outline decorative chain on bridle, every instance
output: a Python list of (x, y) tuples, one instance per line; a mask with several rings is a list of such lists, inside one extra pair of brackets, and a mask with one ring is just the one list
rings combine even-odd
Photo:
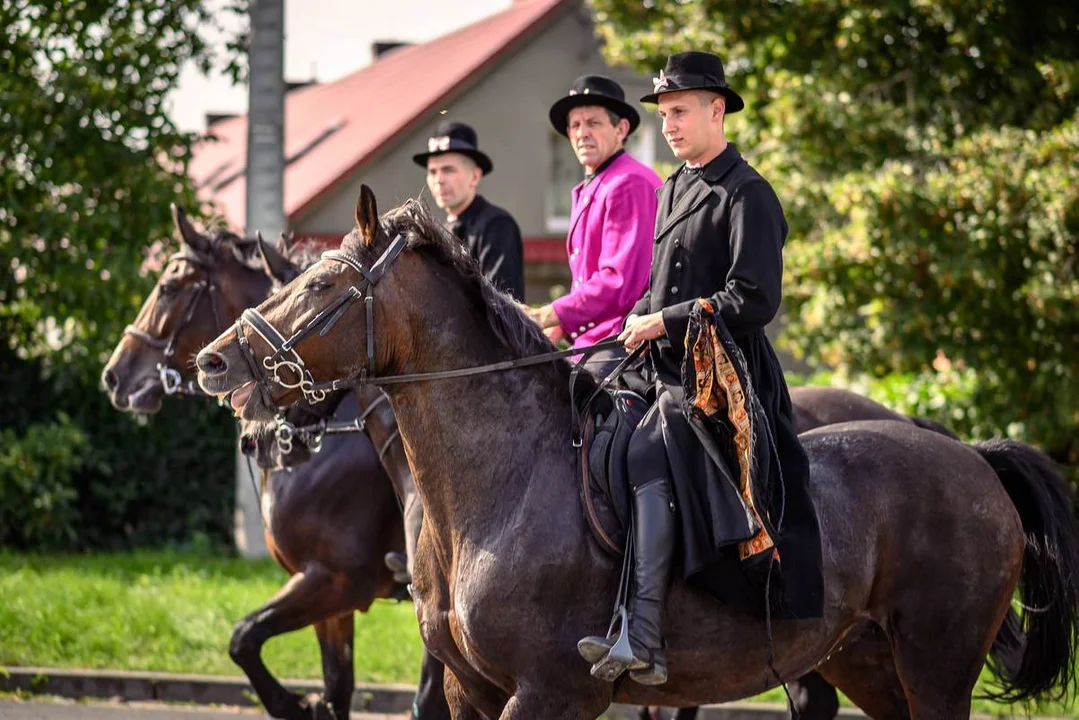
[[(282, 412), (275, 417), (275, 439), (281, 452), (286, 455), (292, 452), (294, 439), (300, 439), (313, 454), (321, 451), (323, 438), (328, 435), (366, 432), (366, 424), (370, 415), (389, 400), (387, 395), (380, 393), (379, 397), (372, 401), (358, 418), (347, 421), (337, 421), (327, 417), (321, 418), (318, 422), (301, 426), (297, 426), (289, 422)], [(378, 456), (381, 461), (392, 443), (399, 438), (399, 430), (396, 429), (386, 438), (378, 449)]]

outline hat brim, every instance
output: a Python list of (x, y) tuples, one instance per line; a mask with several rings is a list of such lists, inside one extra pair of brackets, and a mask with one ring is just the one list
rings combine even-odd
[(418, 165), (426, 169), (428, 159), (432, 157), (454, 153), (466, 156), (473, 160), (481, 170), (485, 176), (490, 174), (493, 170), (493, 164), (489, 157), (481, 151), (469, 149), (449, 149), (442, 151), (430, 152), (417, 154), (413, 156), (413, 161)]
[(640, 103), (658, 104), (658, 100), (661, 95), (692, 90), (705, 90), (721, 94), (726, 100), (726, 114), (736, 113), (744, 109), (745, 104), (742, 98), (737, 92), (726, 86), (704, 85), (702, 86), (674, 87), (650, 94), (640, 98)]
[(564, 136), (568, 136), (568, 113), (576, 107), (591, 106), (600, 106), (612, 111), (629, 122), (629, 134), (633, 133), (640, 124), (640, 115), (632, 106), (627, 103), (605, 95), (580, 93), (578, 94), (565, 96), (554, 103), (549, 112), (549, 118), (554, 129)]

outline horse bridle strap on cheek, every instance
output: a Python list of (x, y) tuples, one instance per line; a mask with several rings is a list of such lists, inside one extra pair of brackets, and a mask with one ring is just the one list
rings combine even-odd
[[(127, 325), (122, 333), (134, 337), (153, 348), (163, 350), (163, 362), (157, 364), (156, 368), (165, 395), (181, 395), (206, 396), (195, 380), (183, 381), (180, 371), (171, 366), (175, 353), (175, 348), (179, 335), (192, 319), (201, 299), (205, 294), (209, 297), (215, 322), (219, 319), (215, 294), (217, 287), (212, 281), (204, 279), (194, 285), (195, 291), (190, 298), (179, 321), (167, 338), (156, 337), (132, 325)], [(183, 253), (178, 253), (170, 257), (170, 260), (183, 260), (207, 269), (204, 264)]]

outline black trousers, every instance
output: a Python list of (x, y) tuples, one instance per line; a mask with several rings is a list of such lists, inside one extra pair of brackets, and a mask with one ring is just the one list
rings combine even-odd
[(638, 425), (631, 438), (627, 452), (628, 478), (631, 487), (635, 489), (657, 478), (670, 478), (671, 474), (662, 432), (662, 420), (658, 402), (653, 404)]

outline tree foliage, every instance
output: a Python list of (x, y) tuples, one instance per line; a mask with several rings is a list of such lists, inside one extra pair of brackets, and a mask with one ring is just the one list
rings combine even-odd
[[(904, 409), (933, 415), (974, 436), (1006, 433), (1042, 444), (1060, 459), (1079, 464), (1079, 196), (1075, 155), (1079, 101), (1079, 5), (1069, 2), (1024, 3), (1013, 0), (833, 0), (738, 3), (730, 1), (638, 2), (591, 0), (609, 59), (657, 74), (668, 53), (691, 49), (711, 50), (723, 56), (730, 83), (746, 96), (748, 110), (727, 120), (728, 134), (778, 189), (791, 224), (786, 292), (789, 321), (781, 341), (798, 356), (833, 370), (833, 378), (886, 397)], [(897, 392), (897, 377), (910, 392)]]
[[(12, 0), (0, 4), (0, 268), (0, 428), (5, 449), (0, 457), (0, 504), (15, 503), (4, 511), (18, 511), (18, 525), (0, 543), (64, 545), (93, 543), (94, 528), (120, 523), (115, 536), (98, 538), (103, 545), (121, 542), (145, 524), (145, 506), (121, 505), (120, 497), (143, 497), (149, 488), (141, 488), (161, 462), (177, 461), (173, 473), (222, 478), (218, 465), (232, 472), (227, 416), (211, 420), (205, 409), (180, 410), (186, 421), (216, 424), (218, 433), (205, 441), (193, 440), (191, 429), (159, 423), (156, 437), (172, 433), (204, 452), (184, 459), (112, 409), (96, 386), (102, 365), (125, 324), (134, 316), (150, 283), (140, 270), (147, 246), (171, 233), (170, 202), (194, 206), (194, 190), (184, 174), (195, 137), (173, 127), (166, 105), (184, 63), (194, 62), (206, 72), (236, 72), (240, 56), (217, 52), (208, 40), (219, 32), (220, 14), (212, 14), (203, 0)], [(227, 500), (204, 503), (225, 516), (212, 522), (161, 520), (162, 533), (144, 532), (140, 537), (161, 542), (198, 528), (223, 536), (232, 486), (230, 481), (217, 491)], [(111, 517), (95, 516), (95, 499), (113, 497)], [(224, 12), (243, 12), (243, 0), (236, 0)], [(167, 488), (159, 485), (150, 492), (159, 498)]]

